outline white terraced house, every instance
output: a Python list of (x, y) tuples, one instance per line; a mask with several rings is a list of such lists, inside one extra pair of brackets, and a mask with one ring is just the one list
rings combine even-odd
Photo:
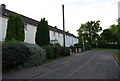
[(120, 0), (118, 3), (118, 18), (120, 18)]
[[(20, 16), (23, 18), (25, 25), (24, 23), (25, 31), (25, 38), (24, 42), (33, 43), (35, 44), (35, 37), (37, 25), (38, 21), (30, 18), (23, 15)], [(7, 24), (8, 18), (10, 14), (15, 14), (15, 12), (11, 11), (7, 9), (6, 10), (6, 5), (2, 4), (1, 3), (0, 10), (0, 41), (4, 41), (6, 34)], [(49, 25), (50, 32), (49, 30), (50, 36), (50, 41), (52, 44), (57, 43), (59, 43), (62, 47), (63, 45), (63, 34), (64, 32), (60, 29), (59, 29), (56, 27), (57, 26), (53, 27)], [(65, 45), (68, 47), (70, 46), (74, 46), (74, 44), (78, 43), (78, 38), (72, 34), (68, 32), (65, 32), (65, 41), (66, 41)]]

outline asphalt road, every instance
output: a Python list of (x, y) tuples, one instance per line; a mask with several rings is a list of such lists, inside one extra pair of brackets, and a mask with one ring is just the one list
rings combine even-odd
[(72, 61), (65, 64), (65, 65), (48, 72), (45, 73), (41, 75), (34, 78), (35, 79), (118, 79), (119, 77), (118, 66), (113, 56), (114, 51), (93, 51), (85, 54), (83, 53), (84, 54), (79, 54), (76, 56), (71, 57), (75, 60), (72, 60)]
[(117, 51), (113, 51), (109, 50), (110, 51), (102, 50), (91, 50), (93, 51), (89, 51), (78, 54), (62, 59), (46, 64), (44, 64), (40, 66), (28, 69), (22, 70), (18, 72), (7, 74), (3, 75), (3, 79), (22, 79), (20, 78), (29, 79), (118, 79), (120, 74), (118, 70), (118, 65), (114, 57), (113, 56), (114, 52), (116, 52)]

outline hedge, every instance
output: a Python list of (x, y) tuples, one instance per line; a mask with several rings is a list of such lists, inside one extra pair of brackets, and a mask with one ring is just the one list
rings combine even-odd
[(2, 48), (2, 66), (3, 70), (12, 68), (17, 67), (19, 66), (23, 68), (28, 67), (29, 67), (41, 64), (44, 60), (45, 62), (46, 57), (46, 53), (45, 50), (44, 50), (40, 47), (38, 45), (26, 43), (16, 44), (9, 44), (3, 43)]
[(69, 48), (62, 47), (58, 46), (46, 46), (42, 47), (46, 50), (46, 53), (47, 59), (51, 59), (63, 56), (69, 56), (70, 55), (70, 51)]
[(23, 67), (30, 67), (42, 64), (45, 60), (46, 62), (46, 51), (36, 44), (22, 43), (24, 45), (28, 48), (28, 52), (29, 51), (31, 55), (29, 56), (28, 60), (23, 63)]
[(30, 57), (30, 52), (29, 52), (27, 47), (25, 45), (19, 44), (3, 44), (2, 47), (2, 68), (3, 70), (6, 69), (15, 67), (19, 65), (28, 60), (29, 55)]
[(98, 44), (98, 48), (108, 48), (115, 49), (119, 49), (120, 47), (120, 45), (116, 44)]

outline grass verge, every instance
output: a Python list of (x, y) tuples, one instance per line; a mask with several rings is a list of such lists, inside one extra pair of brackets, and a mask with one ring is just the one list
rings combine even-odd
[(118, 53), (115, 53), (115, 55), (120, 63), (120, 52), (116, 52)]
[(120, 49), (115, 49), (103, 48), (98, 48), (95, 50), (116, 50), (116, 51)]

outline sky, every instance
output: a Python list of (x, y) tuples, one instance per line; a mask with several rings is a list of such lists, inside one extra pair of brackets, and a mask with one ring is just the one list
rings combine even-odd
[(104, 29), (109, 28), (109, 26), (113, 24), (117, 24), (116, 18), (117, 20), (118, 16), (118, 4), (119, 0), (0, 0), (0, 4), (5, 4), (7, 9), (13, 11), (31, 18), (39, 21), (42, 19), (40, 18), (45, 18), (48, 22), (49, 25), (53, 26), (57, 26), (57, 28), (62, 29), (63, 29), (62, 9), (62, 4), (64, 4), (65, 14), (65, 31), (68, 31), (73, 34), (77, 36), (77, 31), (82, 23), (84, 24), (85, 23), (88, 21), (95, 21), (100, 20), (100, 26)]

